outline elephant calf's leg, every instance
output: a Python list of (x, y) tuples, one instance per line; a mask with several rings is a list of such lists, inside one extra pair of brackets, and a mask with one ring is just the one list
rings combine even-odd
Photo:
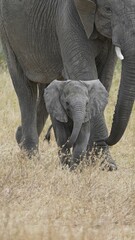
[(53, 127), (56, 140), (58, 147), (60, 148), (58, 152), (59, 157), (62, 164), (63, 165), (69, 165), (70, 157), (71, 157), (70, 153), (70, 149), (65, 146), (65, 144), (67, 141), (70, 135), (71, 135), (70, 128), (69, 129), (66, 123), (64, 123), (60, 122), (55, 119), (52, 119), (52, 123)]
[(86, 154), (88, 142), (89, 142), (90, 134), (90, 122), (86, 122), (85, 124), (84, 122), (82, 126), (76, 142), (73, 147), (73, 152), (72, 157), (70, 163), (70, 169), (73, 170), (74, 170)]
[(59, 154), (60, 161), (62, 165), (69, 166), (71, 156), (70, 151), (70, 149), (63, 147), (62, 146), (58, 152), (58, 156)]

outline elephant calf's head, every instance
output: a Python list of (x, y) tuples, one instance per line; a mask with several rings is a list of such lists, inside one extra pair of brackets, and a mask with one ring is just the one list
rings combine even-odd
[(80, 131), (81, 127), (83, 123), (89, 121), (90, 119), (98, 114), (103, 111), (107, 103), (108, 95), (108, 94), (104, 87), (99, 80), (83, 81), (70, 81), (72, 80), (62, 81), (54, 80), (45, 90), (44, 97), (48, 113), (54, 118), (61, 122), (68, 122), (68, 118), (72, 119), (73, 121), (73, 129), (69, 142), (70, 147), (76, 140)]

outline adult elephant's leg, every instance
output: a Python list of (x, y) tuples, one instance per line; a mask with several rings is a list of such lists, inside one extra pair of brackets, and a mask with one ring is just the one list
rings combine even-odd
[(38, 135), (40, 135), (42, 131), (46, 121), (48, 117), (48, 114), (45, 103), (44, 98), (43, 96), (45, 87), (46, 87), (48, 86), (44, 84), (40, 84), (38, 85), (39, 89), (39, 94), (37, 106), (37, 127)]
[[(112, 82), (114, 70), (116, 64), (116, 60), (117, 60), (114, 47), (111, 42), (111, 40), (106, 40), (103, 44), (102, 50), (98, 56), (96, 58), (96, 64), (98, 72), (98, 77), (102, 83), (105, 87), (108, 92), (110, 91), (110, 89)], [(93, 126), (91, 128), (91, 136), (88, 147), (90, 152), (93, 146), (94, 142), (96, 142), (95, 147), (95, 151), (98, 155), (101, 151), (102, 148), (104, 156), (105, 161), (107, 166), (110, 170), (116, 169), (116, 165), (114, 161), (111, 156), (108, 145), (103, 141), (108, 135), (107, 127), (105, 122), (104, 115), (102, 114), (95, 118), (93, 122)]]
[(89, 140), (88, 149), (88, 156), (91, 152), (92, 151), (97, 157), (101, 157), (102, 158), (101, 167), (103, 170), (106, 169), (111, 171), (117, 169), (117, 167), (114, 160), (112, 158), (109, 150), (109, 146), (105, 143), (104, 138), (105, 140), (108, 135), (108, 133), (105, 121), (104, 116), (103, 114), (99, 114), (98, 116), (94, 118), (92, 123), (91, 130), (91, 136)]
[(5, 45), (4, 43), (4, 49), (6, 53), (8, 65), (14, 88), (18, 97), (20, 107), (21, 115), (21, 127), (19, 127), (16, 133), (16, 138), (18, 143), (22, 149), (23, 149), (30, 155), (38, 148), (38, 144), (37, 123), (37, 111), (36, 107), (37, 97), (37, 84), (32, 82), (27, 78), (22, 69), (14, 53), (8, 44), (7, 42)]
[(37, 124), (37, 115), (36, 117), (37, 111), (36, 105), (37, 97), (37, 86), (36, 84), (32, 82), (24, 76), (23, 72), (19, 75), (18, 76), (11, 71), (11, 77), (12, 77), (15, 90), (18, 97), (20, 107), (21, 115), (21, 125), (17, 130), (16, 135), (16, 139), (21, 148), (21, 149), (25, 150), (28, 154), (29, 155), (33, 154), (34, 151), (38, 149), (38, 143)]
[(53, 118), (51, 118), (53, 127), (56, 140), (57, 144), (59, 148), (58, 153), (60, 160), (63, 165), (69, 165), (70, 155), (70, 149), (65, 146), (65, 144), (70, 136), (71, 135), (71, 131), (72, 125), (71, 127), (67, 124), (69, 123), (64, 123), (60, 122)]

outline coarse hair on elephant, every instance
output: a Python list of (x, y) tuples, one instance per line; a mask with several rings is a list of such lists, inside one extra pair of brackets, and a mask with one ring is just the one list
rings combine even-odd
[[(72, 80), (61, 81), (55, 80), (44, 90), (44, 97), (47, 110), (51, 117), (52, 122), (56, 140), (58, 145), (61, 149), (60, 157), (63, 164), (68, 164), (72, 169), (77, 164), (78, 164), (80, 160), (86, 153), (87, 148), (90, 136), (91, 128), (91, 124), (95, 116), (104, 111), (106, 105), (108, 101), (108, 93), (105, 88), (99, 80), (83, 81), (76, 81)], [(68, 163), (68, 159), (67, 152), (69, 155), (70, 148), (73, 148), (72, 156)]]
[(55, 79), (71, 79), (88, 81), (94, 79), (100, 79), (100, 80), (108, 92), (111, 85), (117, 55), (122, 61), (122, 66), (121, 79), (118, 97), (113, 120), (112, 129), (109, 137), (103, 114), (98, 114), (94, 120), (94, 125), (92, 129), (91, 138), (89, 142), (90, 147), (95, 141), (99, 149), (104, 146), (107, 160), (109, 153), (108, 145), (112, 145), (118, 142), (122, 136), (126, 128), (132, 109), (135, 97), (135, 43), (134, 39), (135, 31), (135, 4), (134, 0), (57, 0), (39, 0), (41, 1), (33, 0), (29, 1), (25, 0), (20, 1), (16, 0), (1, 0), (0, 5), (0, 33), (3, 47), (7, 60), (8, 66), (13, 83), (19, 102), (21, 114), (21, 126), (17, 129), (16, 138), (19, 146), (30, 154), (33, 150), (38, 148), (39, 137), (48, 116), (43, 97), (44, 88)]

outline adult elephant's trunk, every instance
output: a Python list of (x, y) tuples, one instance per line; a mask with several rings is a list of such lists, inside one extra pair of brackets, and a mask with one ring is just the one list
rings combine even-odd
[(83, 124), (85, 115), (84, 111), (85, 107), (82, 111), (82, 108), (81, 110), (77, 110), (77, 112), (74, 108), (75, 112), (72, 116), (73, 118), (73, 129), (70, 137), (66, 144), (66, 147), (69, 148), (73, 147), (73, 146), (77, 139), (81, 129), (82, 125)]
[[(129, 46), (128, 44), (127, 50), (124, 55), (124, 59), (122, 63), (122, 68), (121, 81), (118, 95), (117, 104), (116, 104), (112, 127), (110, 135), (106, 141), (107, 145), (113, 145), (115, 144), (120, 140), (123, 135), (128, 123), (132, 109), (135, 98), (135, 43), (131, 44), (133, 45), (131, 46), (128, 41)], [(129, 54), (129, 50), (130, 48), (130, 52)]]

